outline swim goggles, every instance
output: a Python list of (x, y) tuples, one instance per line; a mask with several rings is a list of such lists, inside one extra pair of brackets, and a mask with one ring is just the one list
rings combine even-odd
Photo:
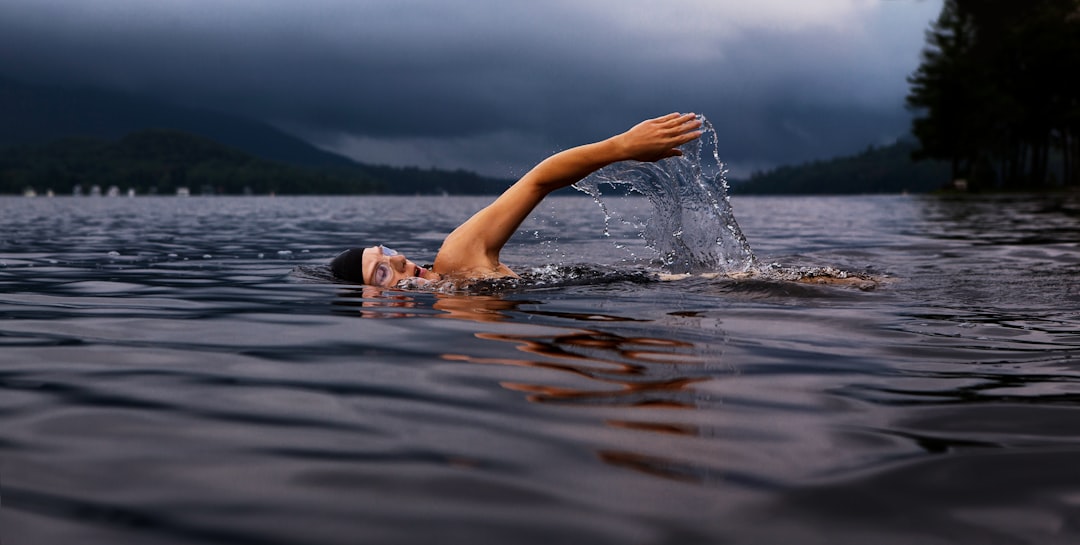
[[(382, 261), (373, 267), (369, 283), (373, 285), (384, 287), (391, 287), (394, 276), (394, 271), (390, 264)], [(382, 245), (377, 246), (384, 257), (390, 257), (399, 255), (397, 251)]]

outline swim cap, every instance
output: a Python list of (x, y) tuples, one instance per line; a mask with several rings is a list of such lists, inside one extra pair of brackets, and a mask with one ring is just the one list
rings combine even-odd
[(362, 284), (364, 283), (363, 272), (363, 248), (351, 248), (341, 253), (330, 262), (330, 268), (333, 275), (337, 278), (343, 280)]

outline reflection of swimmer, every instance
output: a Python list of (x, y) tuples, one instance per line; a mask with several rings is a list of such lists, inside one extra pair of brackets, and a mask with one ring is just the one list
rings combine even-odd
[(600, 168), (619, 161), (632, 160), (652, 162), (680, 155), (678, 147), (699, 137), (701, 122), (694, 114), (672, 114), (645, 121), (625, 132), (602, 141), (573, 148), (553, 155), (536, 166), (487, 207), (478, 212), (448, 235), (438, 253), (431, 270), (423, 268), (394, 251), (381, 245), (347, 250), (333, 259), (330, 269), (337, 278), (352, 282), (389, 287), (411, 277), (431, 281), (446, 277), (472, 279), (515, 277), (515, 273), (499, 260), (500, 250), (535, 207), (551, 192), (572, 185)]

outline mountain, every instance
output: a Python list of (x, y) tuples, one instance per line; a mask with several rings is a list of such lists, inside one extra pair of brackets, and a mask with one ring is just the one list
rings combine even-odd
[(129, 134), (115, 141), (95, 138), (67, 138), (37, 145), (23, 144), (0, 149), (0, 193), (18, 193), (29, 187), (42, 192), (48, 189), (63, 194), (79, 188), (87, 192), (94, 186), (101, 188), (133, 189), (140, 194), (175, 194), (180, 187), (206, 194), (344, 194), (369, 193), (384, 190), (385, 184), (357, 167), (349, 168), (306, 167), (265, 160), (199, 136), (169, 129), (148, 129)]
[(18, 144), (39, 144), (67, 137), (84, 137), (116, 139), (138, 130), (153, 128), (174, 129), (202, 136), (264, 159), (309, 166), (347, 166), (355, 163), (348, 158), (321, 150), (302, 140), (263, 123), (216, 112), (181, 107), (129, 95), (86, 88), (69, 88), (34, 86), (0, 78), (0, 138), (0, 147)]
[[(284, 193), (330, 192), (439, 193), (491, 194), (503, 191), (511, 181), (484, 177), (470, 172), (366, 165), (318, 148), (265, 123), (216, 112), (187, 108), (114, 92), (85, 88), (64, 88), (29, 85), (0, 77), (0, 145), (7, 167), (0, 169), (0, 192), (21, 192), (25, 186), (50, 187), (59, 192), (77, 183), (119, 185), (130, 182), (130, 187), (158, 187), (159, 191), (171, 191), (177, 184), (192, 185), (188, 179), (152, 177), (141, 180), (129, 179), (108, 181), (86, 178), (92, 164), (122, 177), (121, 158), (145, 172), (152, 167), (186, 173), (199, 172), (194, 166), (219, 165), (223, 155), (238, 152), (246, 157), (233, 156), (225, 162), (251, 175), (257, 173), (274, 178)], [(164, 140), (186, 148), (185, 163), (159, 155), (127, 154), (123, 151), (135, 143), (148, 145), (151, 140), (159, 146)], [(209, 183), (212, 187), (235, 193), (243, 187), (269, 187), (269, 182), (257, 184)], [(57, 173), (64, 171), (61, 180), (48, 180), (45, 172)], [(283, 183), (286, 176), (298, 177), (295, 183)], [(70, 162), (81, 166), (72, 171)]]
[[(487, 194), (502, 192), (512, 181), (482, 177), (472, 172), (365, 165), (316, 147), (267, 124), (226, 114), (171, 105), (139, 97), (93, 89), (34, 86), (0, 78), (0, 192), (21, 192), (27, 185), (63, 191), (75, 184), (119, 185), (172, 192), (177, 184), (197, 188), (207, 185), (220, 192), (235, 193), (247, 188), (257, 192), (273, 190), (279, 193), (345, 193), (372, 192), (406, 194), (424, 193)], [(871, 147), (856, 155), (786, 167), (752, 175), (748, 180), (730, 182), (732, 194), (838, 194), (922, 192), (940, 189), (948, 179), (948, 167), (938, 162), (913, 162), (910, 157), (917, 144), (906, 139), (889, 146)], [(165, 152), (170, 145), (184, 148), (183, 162)], [(88, 178), (87, 172), (112, 173), (118, 179)], [(235, 179), (221, 178), (226, 163), (233, 169)], [(137, 151), (138, 146), (148, 146), (156, 151)], [(177, 173), (170, 178), (159, 175), (165, 171)]]
[(915, 142), (902, 139), (891, 145), (880, 147), (869, 147), (858, 154), (826, 160), (821, 160), (794, 166), (781, 167), (771, 171), (753, 174), (748, 180), (732, 180), (730, 185), (732, 194), (833, 194), (916, 193), (940, 190), (949, 180), (950, 170), (947, 164), (936, 161), (913, 162), (910, 155), (918, 147)]

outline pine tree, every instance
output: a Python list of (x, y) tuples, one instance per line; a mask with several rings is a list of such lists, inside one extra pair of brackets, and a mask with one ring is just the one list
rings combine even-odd
[(1065, 183), (1080, 185), (1077, 166), (1080, 161), (1080, 91), (1074, 74), (1080, 66), (1080, 0), (946, 0), (939, 18), (928, 32), (921, 66), (909, 79), (908, 107), (920, 114), (913, 122), (913, 131), (922, 146), (914, 157), (947, 160), (952, 166), (952, 178), (964, 178), (974, 185), (1037, 188), (1056, 181), (1058, 172)]

